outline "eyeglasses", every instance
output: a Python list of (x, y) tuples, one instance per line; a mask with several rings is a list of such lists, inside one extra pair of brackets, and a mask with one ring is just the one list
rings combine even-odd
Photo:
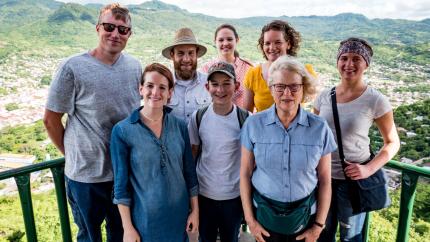
[(122, 26), (120, 25), (118, 26), (114, 24), (108, 23), (101, 23), (101, 25), (103, 25), (104, 30), (108, 32), (113, 32), (117, 27), (118, 29), (118, 33), (122, 35), (127, 35), (131, 29), (130, 27)]
[(284, 84), (273, 84), (272, 86), (276, 92), (283, 93), (288, 87), (288, 89), (292, 94), (297, 92), (303, 84), (292, 84), (288, 85)]

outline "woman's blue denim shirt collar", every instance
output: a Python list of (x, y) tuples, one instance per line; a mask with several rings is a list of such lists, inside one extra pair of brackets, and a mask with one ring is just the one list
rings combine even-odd
[[(131, 115), (130, 114), (129, 122), (132, 123), (136, 123), (140, 121), (141, 121), (140, 116), (140, 110), (144, 107), (142, 106), (133, 111)], [(164, 115), (166, 113), (170, 113), (172, 110), (172, 108), (165, 106), (163, 107), (163, 111)]]
[[(296, 116), (290, 124), (287, 130), (294, 128), (299, 124), (305, 126), (310, 126), (307, 114), (303, 112), (303, 110), (300, 105)], [(284, 127), (280, 121), (278, 115), (277, 117), (276, 108), (276, 104), (273, 104), (267, 111), (268, 113), (269, 114), (265, 116), (264, 124), (268, 125), (276, 123), (281, 126)]]

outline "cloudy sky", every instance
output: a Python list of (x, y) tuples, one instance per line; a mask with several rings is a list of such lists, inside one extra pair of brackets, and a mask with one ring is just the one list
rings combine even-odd
[[(191, 12), (226, 18), (239, 18), (253, 16), (279, 16), (283, 15), (290, 16), (306, 16), (311, 15), (330, 16), (347, 12), (359, 13), (363, 14), (369, 18), (389, 18), (400, 19), (421, 20), (426, 18), (430, 18), (430, 0), (331, 0), (250, 0), (246, 1), (242, 0), (162, 0), (164, 2), (176, 5)], [(64, 2), (75, 2), (83, 4), (88, 3), (100, 3), (104, 4), (114, 2), (118, 2), (122, 4), (138, 4), (146, 1), (144, 0), (113, 0), (109, 1), (103, 0), (60, 0)]]

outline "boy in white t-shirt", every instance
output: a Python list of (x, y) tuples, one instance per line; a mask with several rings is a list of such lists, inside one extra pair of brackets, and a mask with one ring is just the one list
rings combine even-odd
[(199, 214), (200, 220), (199, 231), (201, 242), (216, 242), (218, 232), (222, 242), (230, 241), (237, 242), (239, 230), (242, 219), (242, 211), (239, 187), (240, 165), (240, 129), (249, 113), (233, 104), (232, 99), (234, 92), (238, 90), (240, 83), (236, 81), (234, 68), (231, 64), (224, 62), (218, 62), (210, 67), (208, 73), (208, 80), (206, 87), (212, 98), (212, 103), (208, 106), (194, 112), (188, 126), (194, 157), (197, 157), (197, 172), (199, 183)]

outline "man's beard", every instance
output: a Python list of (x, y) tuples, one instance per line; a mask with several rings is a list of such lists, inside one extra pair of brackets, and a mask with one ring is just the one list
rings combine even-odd
[(179, 62), (174, 62), (175, 75), (181, 80), (189, 80), (193, 78), (196, 72), (197, 66), (197, 62), (193, 62), (191, 70), (181, 70), (181, 67)]

